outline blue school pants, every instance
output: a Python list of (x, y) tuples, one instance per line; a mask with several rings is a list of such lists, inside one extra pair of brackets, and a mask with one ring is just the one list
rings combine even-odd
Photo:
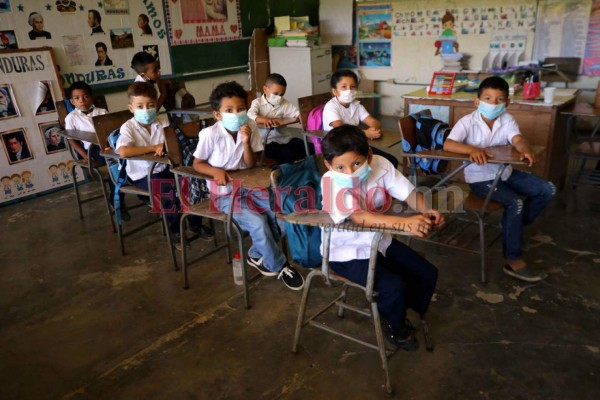
[[(523, 227), (532, 223), (546, 207), (552, 199), (556, 192), (555, 186), (550, 182), (530, 173), (514, 170), (506, 181), (500, 181), (492, 195), (491, 199), (496, 202), (501, 203), (504, 207), (502, 222), (503, 233), (503, 252), (505, 259), (510, 260), (522, 259)], [(472, 192), (485, 199), (494, 181), (490, 180), (469, 184)]]
[[(404, 321), (406, 317), (406, 309), (409, 307), (421, 315), (426, 313), (436, 286), (438, 272), (437, 268), (405, 244), (393, 239), (385, 254), (378, 253), (375, 275), (374, 289), (378, 292), (377, 304), (381, 317), (385, 320), (395, 329), (401, 329), (404, 325)], [(369, 259), (362, 259), (343, 262), (330, 261), (330, 267), (338, 274), (354, 282), (364, 286), (367, 278)]]

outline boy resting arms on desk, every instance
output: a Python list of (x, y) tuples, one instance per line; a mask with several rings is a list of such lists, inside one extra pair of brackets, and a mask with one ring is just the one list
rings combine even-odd
[[(486, 162), (492, 155), (482, 149), (487, 147), (511, 144), (522, 154), (521, 159), (529, 161), (529, 166), (536, 162), (536, 158), (527, 141), (521, 134), (514, 118), (504, 111), (509, 104), (509, 88), (507, 82), (499, 77), (488, 77), (480, 84), (475, 104), (478, 109), (458, 120), (444, 144), (444, 150), (467, 155), (473, 163), (464, 170), (466, 180), (474, 194), (485, 198), (489, 192), (496, 174), (504, 166)], [(503, 270), (506, 274), (526, 282), (536, 282), (545, 278), (547, 274), (527, 264), (522, 257), (523, 227), (533, 222), (550, 202), (556, 191), (553, 184), (530, 173), (514, 170), (509, 165), (505, 169), (491, 199), (504, 205), (502, 225), (503, 231), (503, 252), (506, 263)]]
[[(381, 156), (373, 155), (364, 132), (356, 126), (342, 125), (331, 130), (323, 139), (322, 147), (325, 164), (329, 171), (324, 174), (321, 181), (323, 196), (323, 210), (329, 213), (334, 223), (338, 224), (348, 219), (360, 226), (368, 227), (375, 226), (410, 232), (420, 237), (425, 236), (433, 227), (443, 224), (443, 217), (427, 205), (423, 196), (388, 160)], [(436, 267), (406, 245), (394, 239), (387, 233), (380, 240), (375, 279), (375, 289), (378, 293), (378, 308), (382, 317), (382, 329), (386, 339), (398, 347), (410, 351), (418, 349), (418, 343), (413, 334), (412, 324), (406, 319), (406, 310), (409, 306), (422, 316), (427, 310), (434, 292), (438, 273)], [(367, 276), (373, 232), (360, 232), (332, 229), (330, 247), (330, 267), (338, 274), (358, 284), (365, 285)], [(373, 210), (382, 210), (391, 200), (390, 196), (408, 203), (410, 207), (419, 212), (409, 216), (386, 215)]]
[[(209, 100), (213, 109), (213, 114), (217, 122), (199, 133), (199, 141), (194, 156), (194, 169), (199, 173), (213, 177), (214, 182), (211, 182), (211, 201), (214, 201), (220, 212), (227, 213), (231, 207), (236, 205), (238, 201), (231, 203), (231, 178), (227, 171), (251, 168), (256, 164), (257, 152), (263, 151), (263, 144), (255, 123), (249, 120), (247, 113), (247, 94), (243, 87), (236, 82), (227, 82), (218, 85), (211, 93)], [(304, 285), (304, 278), (289, 263), (278, 245), (285, 228), (276, 218), (274, 213), (270, 208), (269, 200), (258, 195), (254, 196), (251, 191), (242, 188), (239, 194), (241, 198), (239, 210), (233, 210), (232, 217), (252, 237), (252, 245), (248, 251), (247, 263), (255, 268), (264, 276), (276, 276), (291, 290), (300, 290)], [(219, 185), (218, 190), (214, 184)]]

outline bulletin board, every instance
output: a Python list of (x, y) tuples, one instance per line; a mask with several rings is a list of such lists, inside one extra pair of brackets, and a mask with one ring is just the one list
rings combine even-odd
[[(0, 205), (30, 197), (68, 185), (72, 183), (71, 168), (73, 162), (64, 139), (55, 133), (60, 129), (54, 103), (64, 98), (52, 49), (47, 47), (29, 49), (7, 50), (0, 52), (0, 148)], [(84, 176), (79, 169), (77, 175), (81, 180)]]
[(44, 46), (52, 47), (59, 70), (59, 77), (61, 85), (66, 88), (76, 81), (84, 81), (93, 86), (129, 82), (135, 78), (135, 73), (130, 66), (133, 55), (140, 51), (146, 51), (159, 58), (162, 74), (170, 75), (172, 71), (163, 6), (161, 0), (50, 0), (41, 2), (36, 0), (2, 0), (8, 6), (0, 10), (0, 48), (28, 48)]

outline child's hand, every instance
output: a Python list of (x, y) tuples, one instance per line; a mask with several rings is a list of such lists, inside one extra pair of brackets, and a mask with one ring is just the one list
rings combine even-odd
[(250, 127), (248, 125), (245, 125), (241, 126), (238, 133), (242, 135), (241, 137), (243, 145), (244, 144), (249, 144), (252, 135), (252, 131)]
[(155, 145), (153, 147), (154, 155), (158, 157), (162, 157), (164, 154), (163, 147), (164, 149), (164, 145), (162, 142), (161, 144)]
[(213, 178), (215, 182), (218, 186), (222, 186), (227, 185), (228, 182), (232, 179), (226, 171), (221, 169), (217, 169), (219, 170), (213, 173)]
[(381, 131), (381, 130), (377, 128), (370, 127), (364, 130), (364, 131), (367, 138), (372, 139), (377, 139), (381, 137), (382, 136)]
[(432, 224), (430, 217), (425, 215), (420, 214), (407, 218), (403, 231), (412, 233), (419, 237), (424, 237), (430, 232)]
[(522, 152), (521, 155), (520, 159), (521, 161), (526, 159), (529, 163), (528, 166), (531, 167), (535, 162), (536, 164), (537, 160), (535, 155), (529, 148)]
[(432, 228), (438, 227), (442, 227), (443, 226), (445, 222), (444, 217), (436, 210), (432, 209), (422, 213), (425, 215), (430, 218), (430, 220), (432, 223)]
[(476, 149), (478, 150), (475, 150), (469, 154), (469, 158), (471, 162), (475, 162), (478, 165), (482, 165), (486, 164), (489, 158), (493, 158), (493, 154), (484, 150), (480, 149)]
[(266, 118), (264, 123), (265, 127), (270, 128), (276, 127), (280, 125), (279, 120), (274, 118)]

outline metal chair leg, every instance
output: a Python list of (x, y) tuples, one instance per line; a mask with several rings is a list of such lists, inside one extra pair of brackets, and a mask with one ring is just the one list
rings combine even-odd
[[(344, 284), (342, 289), (342, 293), (341, 296), (339, 300), (340, 301), (343, 303), (347, 302), (346, 301), (347, 293), (348, 289), (348, 285)], [(338, 316), (339, 318), (343, 318), (344, 316), (344, 307), (340, 305), (338, 308)]]
[(82, 207), (81, 200), (78, 188), (76, 173), (76, 164), (73, 164), (72, 168), (71, 169), (71, 174), (73, 181), (73, 186), (75, 193), (79, 211), (80, 219), (84, 218), (82, 210)]
[[(178, 269), (177, 260), (176, 258), (174, 245), (171, 231), (168, 225), (167, 219), (166, 217), (166, 213), (162, 212), (162, 222), (164, 226), (164, 228), (166, 232), (166, 236), (170, 253), (175, 271), (179, 270)], [(183, 237), (185, 236), (185, 230), (183, 230), (180, 234), (182, 238), (182, 242), (184, 241)]]
[(245, 307), (248, 309), (251, 307), (250, 303), (248, 287), (247, 276), (246, 272), (247, 262), (247, 256), (245, 253), (243, 242), (243, 236), (241, 230), (236, 223), (232, 223), (232, 226), (237, 236), (238, 242), (238, 246), (242, 263), (243, 263), (242, 274), (243, 287)]
[(478, 214), (477, 216), (479, 225), (480, 247), (480, 258), (481, 280), (482, 283), (486, 283), (486, 267), (485, 262), (486, 264), (485, 256), (486, 258), (485, 249), (485, 228), (483, 220)]
[(423, 331), (423, 335), (426, 348), (427, 352), (433, 352), (434, 348), (434, 345), (429, 333), (429, 330), (428, 325), (423, 314), (420, 316), (421, 320), (421, 326)]
[[(187, 257), (187, 251), (186, 247), (187, 245), (185, 235), (181, 235), (181, 244), (180, 242), (181, 247), (180, 252), (181, 250), (181, 256), (183, 280), (183, 289), (189, 289), (188, 278), (188, 273), (187, 268), (188, 270)], [(185, 230), (185, 225), (188, 215), (189, 214), (183, 214), (180, 220), (180, 229), (183, 233)]]
[(99, 170), (92, 168), (92, 175), (95, 175), (98, 179), (101, 186), (102, 191), (105, 202), (108, 215), (111, 222), (112, 230), (114, 234), (116, 231), (115, 222), (112, 215), (111, 204), (111, 200), (107, 192), (104, 179), (101, 174)]
[(117, 224), (117, 231), (120, 243), (122, 257), (123, 256), (125, 255), (124, 241), (123, 234), (122, 222), (121, 224)]
[(381, 322), (377, 305), (374, 301), (371, 305), (371, 310), (373, 318), (377, 342), (378, 350), (381, 360), (384, 373), (385, 381), (385, 386), (387, 394), (392, 394), (393, 392), (389, 375), (388, 363), (387, 356), (384, 339), (381, 326)]
[(292, 351), (293, 353), (297, 353), (302, 328), (303, 328), (306, 310), (307, 303), (312, 280), (316, 275), (320, 275), (320, 271), (314, 270), (309, 273), (305, 279), (305, 284), (301, 301), (295, 329), (293, 346)]

